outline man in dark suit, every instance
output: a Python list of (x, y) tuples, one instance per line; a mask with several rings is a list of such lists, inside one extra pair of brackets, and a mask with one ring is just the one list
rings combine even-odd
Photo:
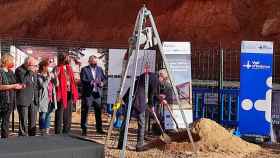
[(24, 64), (17, 68), (15, 72), (17, 82), (25, 85), (25, 88), (17, 91), (16, 95), (17, 103), (17, 107), (19, 115), (19, 136), (35, 136), (36, 134), (36, 120), (38, 101), (38, 85), (36, 72), (37, 68), (37, 61), (32, 57), (27, 57), (25, 60)]
[(101, 93), (102, 87), (106, 78), (102, 69), (102, 68), (97, 65), (97, 60), (99, 59), (95, 56), (93, 55), (89, 57), (89, 65), (82, 68), (80, 75), (82, 87), (82, 98), (81, 117), (81, 121), (82, 135), (86, 136), (87, 134), (87, 122), (89, 109), (92, 105), (94, 107), (96, 124), (96, 129), (97, 133), (101, 134), (105, 134), (102, 128), (102, 119), (101, 114), (102, 116), (101, 108), (102, 110), (101, 103)]
[[(132, 110), (138, 122), (137, 138), (137, 142), (136, 149), (137, 151), (141, 151), (143, 149), (144, 145), (145, 125), (145, 112), (147, 108), (146, 98), (145, 93), (145, 74), (142, 74), (136, 79), (135, 84), (135, 88), (133, 101), (132, 106)], [(149, 78), (148, 85), (148, 105), (152, 105), (155, 100), (158, 93), (160, 82), (158, 75), (154, 73), (148, 73)], [(124, 133), (126, 121), (123, 121), (120, 132), (118, 147), (120, 150), (122, 147), (123, 143)], [(123, 98), (123, 101), (127, 104), (128, 104), (129, 98), (129, 93), (130, 89), (128, 89)], [(126, 120), (126, 115), (125, 118)]]

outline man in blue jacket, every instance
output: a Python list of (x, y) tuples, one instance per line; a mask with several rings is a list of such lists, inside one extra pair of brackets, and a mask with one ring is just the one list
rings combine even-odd
[(80, 75), (82, 87), (82, 98), (81, 117), (81, 121), (82, 135), (85, 136), (87, 135), (87, 121), (88, 117), (89, 107), (92, 106), (94, 107), (96, 124), (96, 129), (97, 133), (101, 134), (105, 134), (102, 128), (102, 118), (101, 113), (102, 115), (101, 108), (102, 110), (101, 103), (101, 91), (103, 86), (106, 79), (106, 78), (103, 71), (101, 67), (97, 65), (98, 58), (93, 55), (89, 57), (89, 65), (82, 68)]

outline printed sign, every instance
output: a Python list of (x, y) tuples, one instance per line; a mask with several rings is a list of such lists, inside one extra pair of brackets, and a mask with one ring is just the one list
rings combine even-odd
[[(176, 127), (176, 125), (170, 113), (167, 109), (165, 109), (164, 118), (165, 118), (164, 122), (165, 126), (165, 129), (175, 129)], [(186, 128), (185, 122), (184, 121), (180, 110), (178, 109), (176, 109), (172, 111), (173, 114), (177, 123), (178, 123), (179, 128)], [(184, 113), (186, 117), (186, 119), (188, 123), (192, 123), (193, 121), (193, 114), (192, 110), (183, 110)]]
[(241, 47), (240, 70), (240, 97), (239, 124), (239, 130), (242, 135), (255, 135), (268, 136), (270, 135), (271, 113), (272, 82), (273, 51), (273, 42), (247, 41), (243, 41)]
[[(163, 45), (163, 49), (168, 63), (171, 70), (171, 75), (172, 75), (179, 94), (179, 97), (184, 109), (185, 110), (189, 111), (188, 110), (192, 111), (191, 100), (192, 93), (191, 92), (191, 47), (190, 42), (164, 42)], [(176, 127), (169, 113), (165, 110), (166, 111), (165, 118), (165, 128), (168, 129)], [(173, 112), (179, 122), (183, 121), (181, 114), (182, 113), (178, 113), (179, 110), (173, 106)], [(185, 112), (187, 118), (192, 118), (192, 112)], [(193, 120), (188, 120), (191, 121)]]
[[(122, 66), (124, 57), (127, 50), (125, 49), (109, 49), (109, 56), (108, 75), (112, 77), (108, 77), (108, 91), (107, 104), (114, 104), (117, 96), (118, 96), (118, 91), (121, 84), (121, 75), (123, 67)], [(140, 50), (138, 56), (138, 61), (137, 76), (138, 76), (144, 73), (144, 66), (147, 62), (148, 63), (150, 67), (150, 69), (153, 73), (155, 70), (155, 64), (156, 54), (155, 50)], [(129, 66), (128, 69), (128, 76), (132, 76), (133, 70), (135, 70), (133, 67), (133, 61), (131, 61)], [(129, 87), (131, 80), (130, 78), (127, 78), (125, 82), (125, 87), (123, 93), (125, 93)], [(134, 53), (133, 51), (131, 58), (130, 56), (130, 60), (134, 60)]]

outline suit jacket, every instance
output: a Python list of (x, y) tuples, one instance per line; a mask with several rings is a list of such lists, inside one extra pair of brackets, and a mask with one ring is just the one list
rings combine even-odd
[(34, 105), (38, 106), (39, 95), (38, 84), (38, 78), (36, 74), (28, 70), (23, 65), (19, 67), (18, 67), (15, 72), (17, 82), (20, 83), (27, 85), (25, 89), (18, 90), (16, 94), (17, 104), (17, 105), (22, 106), (29, 106), (32, 104), (36, 104)]
[[(87, 100), (92, 99), (93, 96), (93, 92), (94, 86), (92, 83), (92, 81), (94, 81), (93, 75), (91, 70), (91, 66), (89, 65), (87, 66), (86, 66), (81, 69), (80, 76), (82, 87), (82, 97)], [(104, 82), (106, 80), (106, 76), (105, 76), (103, 71), (101, 67), (97, 66), (96, 67), (96, 78), (94, 79), (98, 79), (100, 81)], [(101, 95), (101, 87), (96, 87), (97, 89), (97, 94), (98, 92), (100, 97)]]
[[(141, 113), (145, 111), (146, 111), (147, 104), (146, 106), (145, 91), (145, 74), (141, 74), (136, 80), (135, 82), (135, 86), (133, 102), (133, 108), (137, 113)], [(159, 86), (160, 83), (158, 77), (155, 73), (149, 73), (149, 77), (148, 94), (148, 104), (151, 105), (152, 105), (157, 94), (158, 94)], [(130, 89), (128, 89), (123, 98), (124, 102), (128, 103)]]

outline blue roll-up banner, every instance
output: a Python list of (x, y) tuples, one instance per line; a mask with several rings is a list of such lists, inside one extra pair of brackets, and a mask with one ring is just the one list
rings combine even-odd
[(255, 41), (243, 41), (241, 45), (240, 70), (240, 97), (239, 124), (239, 130), (242, 135), (251, 135), (268, 136), (270, 135), (271, 119), (271, 107), (272, 85), (273, 51), (273, 42)]

